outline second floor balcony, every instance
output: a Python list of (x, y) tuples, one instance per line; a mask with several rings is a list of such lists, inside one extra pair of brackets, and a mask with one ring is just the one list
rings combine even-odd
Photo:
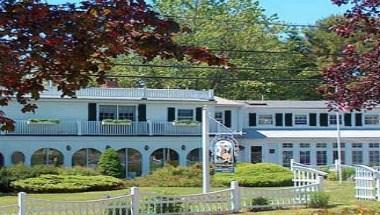
[[(178, 125), (173, 122), (159, 121), (133, 122), (127, 125), (106, 125), (100, 121), (61, 121), (55, 124), (53, 123), (30, 123), (30, 121), (24, 120), (16, 120), (15, 127), (16, 127), (14, 131), (0, 132), (0, 136), (6, 135), (7, 136), (201, 136), (202, 127), (201, 123), (190, 125)], [(210, 134), (223, 133), (231, 133), (232, 131), (216, 121), (210, 120), (209, 129)]]

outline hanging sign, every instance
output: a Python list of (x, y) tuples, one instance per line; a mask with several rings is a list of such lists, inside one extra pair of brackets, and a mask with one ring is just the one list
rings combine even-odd
[(236, 139), (234, 139), (232, 135), (218, 135), (212, 140), (212, 144), (213, 162), (215, 166), (215, 171), (218, 172), (234, 172), (235, 166), (235, 162), (239, 147), (238, 146)]

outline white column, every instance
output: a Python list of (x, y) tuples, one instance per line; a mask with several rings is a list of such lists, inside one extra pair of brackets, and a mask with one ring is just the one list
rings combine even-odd
[(143, 152), (142, 155), (142, 175), (146, 175), (150, 173), (150, 153), (152, 152), (148, 151), (150, 152)]
[(66, 167), (70, 167), (68, 168), (72, 167), (72, 158), (73, 154), (71, 153), (65, 153), (64, 156), (64, 166)]
[(132, 187), (131, 190), (132, 199), (131, 212), (132, 215), (138, 215), (139, 211), (139, 207), (138, 209), (139, 203), (139, 191), (138, 187)]
[(202, 161), (203, 166), (202, 170), (203, 174), (203, 193), (208, 193), (210, 189), (210, 183), (209, 164), (209, 134), (208, 115), (208, 110), (206, 105), (202, 110), (202, 151), (203, 163)]
[(237, 181), (233, 181), (231, 182), (232, 196), (232, 211), (235, 213), (240, 211), (241, 207), (240, 194), (240, 190), (239, 185)]

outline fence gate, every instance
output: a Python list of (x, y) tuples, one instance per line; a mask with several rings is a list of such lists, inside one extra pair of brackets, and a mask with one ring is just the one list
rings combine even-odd
[(291, 163), (291, 170), (293, 173), (293, 182), (295, 187), (299, 187), (307, 185), (315, 184), (319, 184), (322, 185), (323, 179), (323, 177), (327, 175), (327, 173), (313, 168), (311, 166), (302, 164), (295, 162), (292, 158)]
[(366, 200), (380, 200), (379, 190), (380, 186), (380, 182), (379, 178), (380, 172), (370, 167), (362, 165), (356, 165), (355, 168), (355, 196), (357, 199)]

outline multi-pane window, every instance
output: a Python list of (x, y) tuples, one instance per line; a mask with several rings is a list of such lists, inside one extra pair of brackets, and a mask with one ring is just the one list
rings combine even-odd
[(300, 151), (300, 163), (303, 164), (310, 165), (310, 151)]
[(136, 113), (136, 107), (134, 106), (111, 105), (100, 105), (99, 108), (99, 120), (101, 121), (105, 119), (118, 119), (122, 120), (127, 119), (134, 121), (135, 121)]
[(372, 115), (365, 115), (364, 121), (365, 125), (379, 125), (379, 119), (380, 121), (379, 115), (374, 115), (374, 114)]
[(317, 165), (327, 165), (327, 151), (317, 151), (316, 154)]
[(372, 166), (379, 166), (380, 164), (380, 152), (378, 151), (369, 151), (369, 165)]
[[(341, 151), (341, 163), (344, 164), (345, 162), (345, 152), (343, 151)], [(335, 160), (338, 160), (338, 151), (333, 151), (333, 160), (335, 163)]]
[(282, 146), (284, 148), (293, 148), (293, 144), (291, 143), (283, 143)]
[(178, 115), (177, 119), (180, 120), (193, 120), (194, 118), (194, 110), (192, 109), (178, 109)]
[(369, 148), (379, 148), (379, 143), (369, 143)]
[[(337, 125), (337, 118), (336, 114), (331, 114), (333, 115), (329, 115), (329, 124), (332, 125)], [(339, 115), (339, 123), (341, 126), (342, 122), (342, 115)]]
[(290, 162), (292, 158), (293, 160), (293, 151), (283, 151), (282, 154), (282, 160), (283, 166), (288, 167), (290, 167)]
[[(341, 143), (340, 145), (342, 149), (343, 148), (345, 147), (345, 143)], [(333, 146), (335, 148), (337, 148), (337, 143), (334, 143)]]
[(215, 112), (215, 120), (223, 124), (224, 122), (223, 116), (223, 112)]
[(363, 152), (361, 151), (352, 151), (352, 163), (355, 164), (362, 164), (363, 162)]
[(273, 123), (273, 116), (271, 115), (259, 115), (258, 118), (258, 124), (261, 125), (272, 125)]
[(360, 143), (352, 143), (352, 148), (362, 148), (362, 144)]
[(310, 148), (310, 144), (308, 143), (300, 143), (300, 148)]
[(307, 125), (307, 115), (301, 114), (303, 115), (299, 114), (296, 114), (295, 117), (295, 125)]
[(327, 144), (325, 143), (317, 143), (316, 146), (318, 148), (326, 148), (327, 146)]

